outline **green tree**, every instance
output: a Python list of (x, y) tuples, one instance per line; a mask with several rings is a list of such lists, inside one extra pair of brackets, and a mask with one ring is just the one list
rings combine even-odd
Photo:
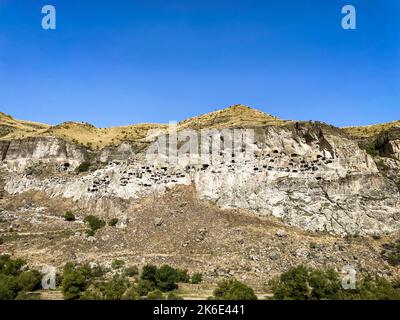
[(141, 279), (150, 281), (151, 283), (155, 284), (156, 282), (156, 275), (157, 267), (153, 265), (147, 264), (142, 269)]
[(93, 280), (99, 276), (97, 268), (92, 269), (89, 264), (86, 263), (80, 266), (70, 262), (64, 266), (62, 284), (62, 291), (65, 299), (70, 300), (74, 300), (79, 299), (84, 291), (86, 290)]
[(214, 298), (217, 300), (257, 300), (257, 297), (254, 292), (253, 289), (235, 279), (231, 279), (229, 280), (225, 280), (219, 283), (218, 282), (218, 286), (214, 291)]
[(178, 279), (178, 273), (175, 269), (168, 265), (164, 265), (162, 266), (156, 270), (156, 274), (155, 275), (157, 288), (164, 292), (175, 290), (178, 287), (176, 283)]
[(28, 292), (31, 291), (40, 290), (41, 286), (42, 274), (36, 270), (35, 270), (23, 272), (19, 275), (18, 275), (16, 279), (18, 287), (20, 291)]
[(176, 281), (182, 283), (189, 283), (190, 281), (190, 277), (187, 269), (176, 269), (177, 276)]
[(279, 279), (275, 279), (269, 283), (271, 287), (275, 298), (280, 300), (285, 299), (302, 300), (306, 300), (311, 298), (311, 288), (308, 281), (309, 279), (309, 270), (301, 264), (299, 267), (293, 268), (282, 274)]
[(150, 291), (154, 290), (155, 286), (154, 283), (148, 280), (146, 280), (140, 279), (137, 283), (135, 287), (136, 290), (139, 296), (146, 296)]

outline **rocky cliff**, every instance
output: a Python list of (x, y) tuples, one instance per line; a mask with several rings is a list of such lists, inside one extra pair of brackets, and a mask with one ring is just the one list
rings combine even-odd
[[(275, 216), (287, 224), (311, 231), (326, 232), (343, 235), (392, 233), (400, 229), (400, 203), (398, 179), (395, 172), (399, 167), (399, 141), (396, 129), (381, 133), (375, 140), (375, 147), (381, 154), (372, 156), (359, 147), (359, 142), (341, 129), (320, 123), (283, 121), (267, 115), (263, 119), (260, 114), (244, 107), (235, 107), (196, 119), (182, 122), (181, 127), (191, 128), (191, 122), (196, 124), (196, 130), (206, 127), (228, 127), (233, 128), (248, 127), (254, 128), (254, 158), (240, 160), (240, 155), (233, 153), (227, 163), (224, 151), (212, 162), (197, 163), (193, 165), (184, 164), (162, 165), (147, 162), (145, 156), (147, 148), (158, 138), (157, 134), (149, 140), (129, 140), (101, 148), (95, 149), (54, 136), (40, 136), (0, 141), (1, 166), (5, 169), (5, 189), (11, 196), (32, 191), (43, 191), (53, 198), (70, 198), (81, 206), (96, 210), (96, 214), (102, 215), (105, 208), (123, 216), (123, 206), (119, 205), (120, 201), (136, 201), (152, 194), (158, 194), (178, 185), (193, 185), (199, 198), (213, 202), (222, 208), (243, 208), (251, 210), (254, 214)], [(77, 173), (76, 168), (83, 162), (90, 164), (90, 171)], [(382, 166), (387, 167), (389, 162), (392, 169), (389, 176)], [(235, 114), (241, 114), (236, 119), (231, 118)]]

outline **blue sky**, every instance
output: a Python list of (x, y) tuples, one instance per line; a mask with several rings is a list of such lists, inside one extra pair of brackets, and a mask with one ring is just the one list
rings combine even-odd
[[(56, 124), (68, 120), (89, 122), (101, 127), (142, 122), (165, 122), (182, 119), (236, 104), (245, 104), (285, 119), (320, 120), (340, 126), (369, 124), (400, 119), (400, 0), (321, 0), (221, 1), (215, 0), (121, 1), (74, 0), (60, 1), (0, 0), (0, 110), (17, 118)], [(51, 31), (41, 29), (41, 7), (46, 4), (53, 4), (57, 10), (57, 30)], [(343, 30), (341, 26), (341, 7), (346, 4), (355, 5), (357, 12), (357, 30)]]

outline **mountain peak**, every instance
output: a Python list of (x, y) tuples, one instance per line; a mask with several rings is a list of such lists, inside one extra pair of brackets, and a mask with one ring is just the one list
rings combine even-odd
[(237, 104), (226, 108), (187, 119), (179, 123), (179, 128), (190, 128), (194, 129), (211, 128), (243, 127), (258, 126), (271, 124), (276, 125), (283, 124), (285, 121), (276, 117), (242, 104)]

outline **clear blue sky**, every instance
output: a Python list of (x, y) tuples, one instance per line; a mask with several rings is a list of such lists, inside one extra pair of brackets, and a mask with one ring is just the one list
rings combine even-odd
[[(400, 118), (400, 0), (394, 0), (303, 0), (242, 1), (174, 0), (110, 1), (104, 0), (60, 1), (0, 0), (0, 110), (18, 118), (54, 124), (69, 120), (89, 122), (101, 127), (142, 122), (168, 122), (208, 112), (234, 104), (245, 104), (285, 119), (319, 120), (341, 126), (392, 121)], [(357, 10), (357, 30), (347, 32), (341, 28), (341, 7), (346, 4), (353, 4)], [(53, 4), (57, 10), (57, 31), (46, 31), (41, 28), (41, 7), (46, 4)]]

